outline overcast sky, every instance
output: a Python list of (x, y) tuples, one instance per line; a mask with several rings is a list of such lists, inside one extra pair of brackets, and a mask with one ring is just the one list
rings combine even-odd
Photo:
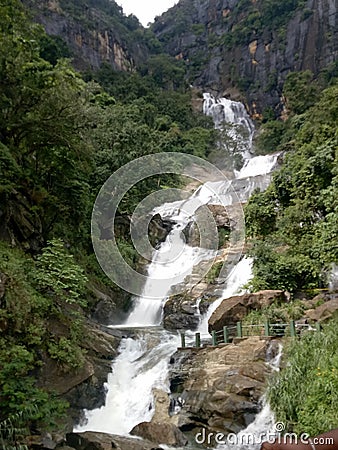
[(178, 0), (116, 0), (117, 3), (122, 6), (125, 14), (128, 15), (132, 13), (136, 16), (143, 25), (143, 26), (147, 26), (148, 22), (153, 22), (155, 17), (161, 14), (166, 11), (175, 4), (178, 3)]

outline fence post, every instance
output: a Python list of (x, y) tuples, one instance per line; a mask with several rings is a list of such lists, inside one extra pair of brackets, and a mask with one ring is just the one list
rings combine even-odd
[(292, 320), (290, 322), (290, 333), (291, 337), (296, 337), (296, 329), (295, 322), (296, 321)]
[(200, 333), (196, 332), (198, 333), (195, 333), (195, 345), (198, 349), (199, 348), (201, 344), (200, 339)]
[(242, 324), (239, 320), (237, 323), (237, 336), (238, 338), (242, 338), (243, 335), (242, 330)]
[(265, 336), (270, 336), (270, 325), (268, 320), (265, 320), (264, 323), (264, 332)]
[(212, 332), (212, 344), (213, 346), (217, 346), (217, 339), (216, 332), (214, 329)]
[(228, 341), (229, 339), (227, 326), (225, 326), (224, 325), (223, 330), (224, 343), (228, 343)]
[(185, 348), (185, 334), (183, 333), (179, 334), (181, 335), (181, 347), (184, 348)]

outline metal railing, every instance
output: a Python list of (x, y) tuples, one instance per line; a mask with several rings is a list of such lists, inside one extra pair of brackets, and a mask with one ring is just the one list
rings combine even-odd
[[(236, 322), (236, 326), (224, 326), (223, 329), (217, 331), (213, 330), (211, 333), (211, 345), (216, 346), (222, 344), (227, 344), (232, 342), (234, 338), (246, 338), (251, 336), (274, 337), (281, 337), (285, 336), (296, 337), (306, 330), (315, 331), (320, 331), (321, 327), (319, 322), (316, 323), (314, 327), (308, 324), (299, 324), (292, 320), (288, 323), (271, 323), (267, 320), (262, 324), (244, 324), (240, 321)], [(201, 335), (197, 332), (195, 336), (194, 348), (201, 348)], [(187, 348), (186, 344), (185, 333), (181, 333), (181, 348)]]

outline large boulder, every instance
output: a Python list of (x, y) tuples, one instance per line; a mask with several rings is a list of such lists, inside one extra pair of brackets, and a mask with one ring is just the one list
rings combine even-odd
[[(183, 234), (187, 243), (191, 246), (200, 246), (200, 231), (197, 225), (199, 219), (199, 224), (206, 222), (208, 227), (210, 226), (209, 222), (209, 218), (207, 213), (206, 208), (212, 216), (215, 224), (218, 230), (224, 229), (230, 231), (231, 227), (234, 225), (233, 221), (229, 218), (228, 211), (223, 205), (207, 205), (197, 209), (195, 213), (195, 221), (188, 223), (186, 227), (183, 230)], [(220, 246), (223, 246), (224, 242), (220, 242)], [(205, 236), (205, 230), (202, 235)]]
[(67, 434), (66, 441), (70, 447), (76, 450), (110, 450), (114, 449), (121, 450), (158, 450), (154, 444), (154, 443), (148, 441), (103, 433), (93, 432), (85, 432), (83, 433), (71, 433)]
[(225, 326), (232, 326), (236, 325), (236, 322), (241, 321), (251, 310), (259, 310), (269, 306), (274, 303), (279, 304), (289, 301), (289, 294), (280, 290), (265, 290), (258, 292), (235, 296), (223, 300), (219, 307), (214, 311), (209, 320), (209, 332), (214, 330), (217, 331), (221, 330)]
[(203, 428), (208, 432), (236, 433), (250, 424), (261, 408), (260, 399), (265, 390), (265, 381), (272, 368), (266, 363), (268, 353), (274, 355), (279, 349), (276, 341), (263, 340), (258, 337), (251, 337), (245, 340), (219, 347), (210, 347), (179, 351), (171, 358), (170, 381), (173, 400), (177, 398), (181, 407), (177, 414), (177, 423), (179, 428), (189, 437), (190, 432), (192, 437)]
[(163, 327), (169, 330), (190, 329), (195, 329), (198, 325), (200, 321), (200, 318), (197, 306), (197, 299), (192, 297), (186, 293), (171, 296), (165, 304), (163, 311)]
[(305, 312), (305, 316), (309, 319), (316, 322), (322, 322), (327, 321), (331, 319), (333, 315), (337, 314), (338, 308), (338, 296), (334, 296), (336, 297), (320, 305), (313, 309), (310, 309)]
[(187, 444), (187, 439), (184, 435), (174, 424), (168, 423), (161, 423), (151, 421), (153, 422), (143, 422), (137, 425), (132, 429), (131, 434), (139, 436), (145, 439), (155, 443), (158, 445), (163, 444), (171, 446), (183, 446)]

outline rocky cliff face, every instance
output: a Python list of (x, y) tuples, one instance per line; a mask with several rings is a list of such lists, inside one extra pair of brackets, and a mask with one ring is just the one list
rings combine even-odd
[(114, 70), (133, 71), (138, 63), (144, 60), (148, 53), (146, 46), (142, 44), (140, 36), (136, 36), (135, 31), (143, 29), (134, 16), (127, 17), (123, 15), (122, 10), (115, 2), (106, 0), (84, 2), (76, 0), (68, 2), (61, 0), (24, 0), (23, 2), (29, 7), (35, 20), (43, 26), (49, 35), (61, 37), (70, 49), (73, 59), (74, 67), (79, 70), (97, 69), (104, 63), (108, 63)]
[(277, 2), (272, 0), (181, 0), (177, 5), (155, 21), (152, 28), (169, 53), (177, 58), (186, 61), (189, 70), (191, 83), (214, 93), (247, 100), (251, 114), (260, 113), (267, 107), (282, 109), (281, 95), (282, 87), (287, 74), (291, 71), (311, 70), (316, 76), (323, 69), (336, 61), (338, 52), (337, 14), (338, 4), (337, 0), (313, 0)]

